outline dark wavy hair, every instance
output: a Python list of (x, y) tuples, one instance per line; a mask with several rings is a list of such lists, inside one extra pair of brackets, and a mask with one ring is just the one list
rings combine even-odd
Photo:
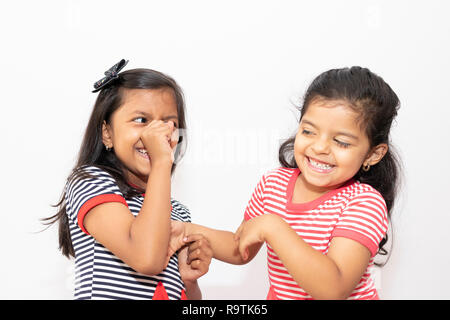
[[(386, 203), (389, 221), (390, 220), (399, 184), (401, 163), (390, 142), (390, 128), (400, 106), (400, 102), (396, 94), (383, 79), (366, 68), (355, 66), (349, 68), (333, 69), (325, 72), (316, 77), (307, 89), (303, 99), (303, 104), (300, 108), (300, 122), (312, 101), (317, 98), (346, 101), (353, 109), (359, 113), (371, 147), (384, 143), (388, 145), (388, 151), (379, 163), (373, 166), (367, 172), (361, 169), (355, 174), (354, 179), (370, 185), (380, 192)], [(279, 161), (282, 166), (290, 168), (298, 168), (294, 156), (294, 150), (295, 134), (281, 144), (279, 151)], [(384, 247), (388, 239), (387, 234), (380, 243), (378, 253), (385, 256), (388, 252)]]
[[(160, 72), (154, 70), (141, 68), (129, 70), (119, 73), (118, 78), (99, 92), (90, 117), (79, 152), (77, 162), (66, 181), (76, 178), (87, 178), (79, 169), (85, 166), (96, 166), (108, 172), (113, 176), (125, 198), (131, 198), (141, 192), (128, 184), (123, 173), (122, 165), (113, 151), (106, 151), (102, 138), (102, 125), (104, 121), (109, 124), (113, 113), (122, 105), (124, 92), (128, 89), (155, 89), (168, 88), (172, 90), (176, 101), (178, 116), (178, 127), (182, 132), (186, 129), (184, 96), (182, 90), (172, 78)], [(75, 256), (70, 234), (68, 219), (66, 212), (65, 193), (64, 189), (59, 201), (54, 207), (58, 207), (58, 212), (53, 216), (42, 219), (44, 224), (49, 225), (59, 222), (59, 248), (66, 257)], [(179, 143), (175, 152), (175, 160), (171, 172), (175, 170), (177, 160), (183, 156), (182, 145), (187, 143), (185, 135), (180, 135)]]

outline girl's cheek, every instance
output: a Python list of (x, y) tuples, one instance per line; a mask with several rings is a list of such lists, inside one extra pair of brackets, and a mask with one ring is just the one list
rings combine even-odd
[(126, 139), (133, 140), (139, 140), (144, 130), (143, 128), (128, 128), (128, 130), (124, 130), (123, 134), (128, 138)]
[(294, 153), (303, 152), (304, 148), (303, 142), (300, 135), (298, 134), (297, 134), (294, 141)]

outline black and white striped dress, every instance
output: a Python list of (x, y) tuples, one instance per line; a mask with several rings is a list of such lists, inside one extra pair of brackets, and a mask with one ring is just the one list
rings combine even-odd
[[(105, 171), (93, 166), (81, 168), (93, 178), (69, 180), (66, 186), (66, 210), (69, 218), (70, 234), (75, 252), (75, 286), (74, 299), (152, 299), (157, 283), (162, 283), (170, 300), (180, 299), (184, 285), (179, 274), (177, 255), (172, 256), (166, 269), (156, 276), (148, 276), (135, 271), (123, 262), (96, 240), (84, 229), (83, 220), (86, 214), (95, 206), (106, 202), (120, 202), (126, 205), (135, 217), (143, 206), (144, 194), (129, 199), (125, 199), (112, 176)], [(171, 219), (190, 223), (190, 214), (186, 207), (172, 198), (171, 202), (172, 206)]]

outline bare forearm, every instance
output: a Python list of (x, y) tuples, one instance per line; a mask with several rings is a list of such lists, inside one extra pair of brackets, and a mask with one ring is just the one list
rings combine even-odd
[(270, 223), (271, 227), (265, 238), (276, 253), (296, 282), (315, 299), (341, 299), (346, 298), (348, 293), (343, 282), (339, 269), (332, 259), (313, 248), (302, 239), (285, 221), (277, 217)]
[(186, 283), (185, 281), (186, 295), (189, 300), (201, 300), (202, 298), (202, 294), (197, 281), (187, 281)]
[(213, 258), (232, 264), (243, 264), (249, 261), (243, 261), (240, 255), (238, 249), (238, 243), (234, 239), (234, 233), (228, 231), (224, 231), (218, 230), (195, 224), (189, 223), (186, 228), (187, 234), (193, 234), (197, 233), (202, 234), (207, 238), (210, 244), (213, 251)]
[(170, 213), (171, 209), (170, 196), (171, 191), (170, 178), (170, 166), (167, 164), (160, 165), (156, 163), (153, 167), (148, 179), (146, 191), (146, 196), (141, 210), (135, 219), (130, 229), (130, 238), (137, 248), (137, 252), (145, 253), (142, 256), (143, 264), (152, 266), (148, 273), (157, 273), (163, 269), (167, 252), (170, 235)]

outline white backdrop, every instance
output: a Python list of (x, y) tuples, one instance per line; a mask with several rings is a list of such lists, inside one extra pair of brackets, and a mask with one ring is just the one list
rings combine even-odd
[[(53, 227), (42, 233), (39, 219), (56, 213), (50, 205), (57, 202), (68, 174), (74, 164), (85, 126), (96, 96), (90, 92), (95, 81), (101, 78), (104, 71), (122, 58), (130, 59), (127, 69), (141, 67), (156, 69), (174, 77), (184, 89), (187, 103), (189, 138), (187, 153), (173, 177), (173, 196), (190, 208), (194, 222), (217, 228), (234, 231), (242, 219), (245, 206), (262, 173), (277, 166), (278, 144), (295, 130), (297, 115), (295, 107), (312, 78), (327, 69), (355, 65), (367, 66), (386, 80), (400, 97), (402, 105), (393, 133), (393, 140), (404, 161), (404, 184), (394, 216), (394, 247), (388, 264), (377, 272), (377, 285), (383, 299), (450, 299), (450, 256), (448, 252), (450, 213), (445, 200), (449, 189), (449, 125), (450, 23), (448, 19), (450, 6), (447, 1), (209, 1), (60, 1), (5, 1), (0, 3), (1, 158), (2, 180), (0, 193), (3, 229), (0, 235), (2, 262), (0, 268), (0, 299), (72, 299), (73, 262), (63, 257), (57, 249), (57, 228)], [(268, 286), (265, 249), (249, 265), (234, 266), (214, 261), (208, 274), (199, 280), (205, 299), (265, 299)]]

